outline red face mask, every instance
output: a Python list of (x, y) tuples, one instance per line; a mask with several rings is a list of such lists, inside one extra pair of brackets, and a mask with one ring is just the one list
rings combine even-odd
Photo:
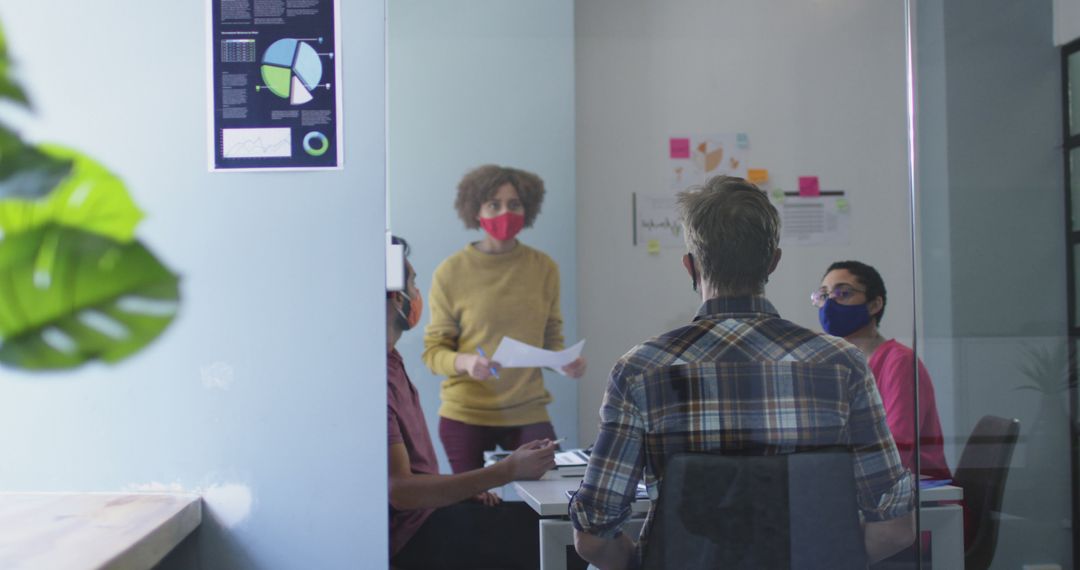
[(521, 230), (524, 226), (525, 219), (524, 215), (508, 212), (501, 215), (490, 218), (485, 218), (481, 217), (479, 220), (482, 227), (491, 237), (499, 241), (507, 241), (513, 239)]

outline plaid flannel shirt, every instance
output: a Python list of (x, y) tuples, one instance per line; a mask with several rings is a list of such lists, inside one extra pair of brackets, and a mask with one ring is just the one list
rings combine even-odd
[[(570, 505), (570, 517), (576, 530), (608, 538), (615, 537), (628, 516), (639, 480), (643, 475), (650, 495), (655, 500), (667, 459), (678, 452), (781, 454), (839, 445), (852, 450), (859, 508), (866, 521), (882, 521), (905, 515), (913, 509), (913, 478), (902, 466), (873, 377), (860, 350), (842, 339), (819, 334), (780, 318), (768, 299), (756, 297), (714, 298), (703, 305), (692, 323), (634, 347), (614, 365), (600, 412), (600, 429), (583, 482)], [(641, 536), (645, 542), (653, 515), (652, 509)]]

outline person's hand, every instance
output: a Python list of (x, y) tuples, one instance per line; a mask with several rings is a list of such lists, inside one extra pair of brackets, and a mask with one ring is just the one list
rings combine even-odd
[(461, 353), (456, 356), (455, 361), (455, 367), (458, 372), (466, 374), (476, 380), (486, 380), (493, 377), (491, 371), (493, 368), (496, 372), (502, 368), (497, 362), (488, 359), (477, 354)]
[(555, 442), (544, 438), (527, 443), (518, 448), (509, 456), (500, 463), (506, 463), (512, 480), (531, 480), (540, 478), (545, 472), (555, 467), (554, 456), (556, 448)]
[(502, 499), (498, 496), (488, 491), (484, 491), (472, 497), (472, 501), (478, 502), (486, 506), (493, 506), (502, 502)]
[(563, 373), (572, 378), (579, 379), (585, 374), (587, 367), (587, 363), (584, 356), (580, 356), (575, 360), (563, 367), (562, 368)]

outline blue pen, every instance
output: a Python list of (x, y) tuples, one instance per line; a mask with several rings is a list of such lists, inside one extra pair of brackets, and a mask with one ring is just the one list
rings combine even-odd
[[(499, 380), (499, 375), (494, 367), (490, 367), (489, 370), (492, 376)], [(481, 347), (477, 347), (477, 351), (480, 356), (484, 358), (487, 358), (485, 353)]]

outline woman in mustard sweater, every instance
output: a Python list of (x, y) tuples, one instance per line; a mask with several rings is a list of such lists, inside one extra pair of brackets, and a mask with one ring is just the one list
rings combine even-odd
[[(492, 355), (504, 336), (550, 350), (564, 349), (558, 266), (546, 254), (521, 243), (515, 237), (523, 227), (531, 227), (539, 212), (545, 191), (543, 182), (537, 175), (523, 170), (486, 164), (467, 173), (459, 184), (454, 208), (468, 229), (484, 229), (484, 237), (447, 258), (435, 269), (429, 299), (431, 320), (425, 331), (423, 360), (435, 374), (448, 377), (442, 382), (439, 435), (455, 474), (483, 467), (483, 452), (499, 446), (510, 451), (531, 440), (557, 439), (545, 406), (553, 399), (544, 386), (541, 370), (534, 368), (499, 369), (499, 364), (481, 355)], [(586, 363), (583, 357), (564, 367), (562, 373), (578, 379), (585, 373)]]

